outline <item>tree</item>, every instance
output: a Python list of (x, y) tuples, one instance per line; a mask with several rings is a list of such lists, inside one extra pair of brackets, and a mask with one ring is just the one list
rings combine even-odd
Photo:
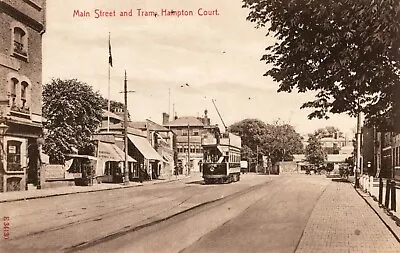
[(44, 151), (50, 156), (50, 162), (55, 163), (63, 163), (65, 159), (65, 154), (74, 152), (76, 148), (80, 154), (90, 154), (94, 151), (94, 146), (91, 142), (91, 136), (101, 123), (102, 109), (101, 97), (99, 93), (93, 91), (92, 87), (75, 79), (62, 80), (60, 79), (54, 79), (48, 84), (44, 85), (43, 96), (43, 115), (46, 119), (45, 128), (47, 133), (45, 137)]
[[(125, 107), (124, 103), (118, 101), (112, 100), (110, 100), (110, 111), (112, 112), (116, 112), (118, 110), (122, 112), (123, 112)], [(102, 109), (107, 110), (108, 110), (108, 99), (101, 97)], [(128, 120), (130, 119), (130, 115), (128, 110)]]
[(314, 135), (317, 135), (322, 138), (325, 137), (329, 137), (333, 138), (338, 137), (336, 138), (343, 137), (343, 132), (339, 131), (341, 130), (336, 127), (332, 126), (328, 126), (324, 128), (321, 128), (317, 129), (314, 133)]
[(299, 154), (304, 153), (301, 135), (295, 131), (294, 127), (288, 124), (284, 123), (280, 123), (277, 121), (272, 124), (268, 124), (267, 129), (266, 140), (263, 147), (264, 152), (270, 155), (272, 163), (275, 163), (279, 161), (293, 161), (293, 154)]
[(229, 127), (229, 131), (233, 133), (237, 134), (241, 137), (242, 141), (242, 146), (246, 146), (256, 153), (257, 146), (261, 148), (262, 145), (265, 141), (265, 137), (267, 130), (267, 125), (260, 120), (256, 119), (245, 119), (241, 121), (236, 123), (235, 123)]
[[(342, 132), (336, 127), (332, 126), (328, 126), (324, 128), (320, 128), (314, 131), (313, 135), (320, 139), (325, 138), (332, 138), (334, 139), (343, 138), (343, 132)], [(339, 154), (341, 148), (339, 146), (337, 140), (336, 143), (333, 139), (333, 146), (331, 147), (324, 147), (324, 151), (328, 154)]]
[(229, 127), (229, 131), (238, 134), (242, 139), (242, 157), (246, 157), (250, 161), (257, 161), (257, 148), (259, 157), (260, 159), (262, 155), (270, 156), (272, 163), (285, 160), (286, 161), (293, 160), (293, 154), (302, 153), (303, 146), (301, 140), (301, 136), (297, 133), (293, 127), (287, 124), (281, 124), (277, 122), (273, 124), (266, 124), (260, 120), (256, 119), (245, 119), (236, 123)]
[(310, 163), (319, 167), (321, 165), (325, 163), (323, 162), (327, 159), (327, 155), (324, 151), (321, 143), (319, 138), (315, 135), (311, 135), (308, 141), (308, 144), (305, 151), (306, 161)]
[(381, 1), (369, 0), (360, 0), (356, 1), (346, 0), (329, 1), (313, 0), (243, 0), (243, 6), (251, 10), (246, 20), (257, 23), (256, 28), (267, 27), (269, 33), (276, 38), (276, 42), (268, 46), (261, 60), (273, 67), (264, 74), (280, 83), (278, 92), (291, 92), (295, 89), (299, 92), (312, 91), (316, 93), (315, 100), (304, 103), (301, 108), (315, 108), (308, 118), (327, 118), (329, 113), (347, 113), (353, 117), (363, 111), (368, 122), (378, 125), (383, 129), (393, 127), (393, 115), (394, 91), (400, 84), (399, 72), (400, 62), (400, 1), (392, 0)]

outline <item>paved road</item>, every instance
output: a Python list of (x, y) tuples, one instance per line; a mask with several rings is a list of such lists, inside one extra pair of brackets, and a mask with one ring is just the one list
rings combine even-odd
[[(10, 240), (0, 240), (0, 252), (175, 252), (296, 252), (310, 252), (324, 252), (333, 247), (338, 247), (339, 252), (349, 246), (346, 235), (348, 226), (342, 226), (339, 221), (357, 208), (359, 213), (365, 212), (367, 207), (349, 185), (339, 186), (323, 176), (265, 176), (250, 174), (242, 177), (240, 182), (221, 185), (205, 185), (199, 180), (185, 181), (100, 192), (70, 195), (0, 204), (1, 215), (10, 216)], [(360, 216), (359, 230), (363, 233), (365, 228), (376, 228), (388, 243), (385, 247), (397, 252), (396, 242), (393, 237), (375, 215), (369, 210), (367, 221)], [(329, 221), (330, 226), (336, 228), (334, 236), (327, 229), (317, 230)], [(366, 245), (361, 239), (352, 249), (366, 249)], [(313, 233), (320, 235), (317, 243)], [(330, 213), (334, 214), (334, 219), (328, 219)], [(379, 250), (375, 242), (373, 250)], [(331, 237), (336, 237), (334, 246)]]
[(77, 245), (91, 245), (108, 238), (117, 237), (122, 234), (145, 227), (199, 205), (245, 191), (249, 191), (269, 182), (270, 178), (265, 176), (247, 175), (238, 183), (222, 185), (203, 185), (201, 181), (184, 182), (184, 181), (122, 189), (100, 192), (86, 193), (6, 203), (0, 203), (0, 216), (10, 216), (10, 240), (1, 239), (0, 252), (55, 252), (66, 251), (80, 249)]
[(116, 239), (104, 242), (82, 251), (84, 252), (224, 252), (294, 252), (314, 206), (323, 191), (330, 181), (315, 177), (303, 177), (282, 177), (262, 186), (253, 189), (193, 210), (162, 223), (141, 230), (134, 233), (129, 233)]

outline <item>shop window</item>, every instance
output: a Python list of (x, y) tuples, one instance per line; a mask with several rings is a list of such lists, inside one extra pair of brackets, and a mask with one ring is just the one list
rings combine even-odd
[(21, 145), (22, 143), (18, 141), (8, 141), (7, 144), (7, 170), (10, 171), (22, 171), (21, 160)]

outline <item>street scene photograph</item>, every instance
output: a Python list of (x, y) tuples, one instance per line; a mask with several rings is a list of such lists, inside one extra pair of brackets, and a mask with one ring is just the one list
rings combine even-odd
[(400, 253), (400, 14), (400, 2), (371, 0), (168, 0), (0, 0), (0, 220), (0, 252), (25, 253), (119, 252), (130, 253), (253, 253)]

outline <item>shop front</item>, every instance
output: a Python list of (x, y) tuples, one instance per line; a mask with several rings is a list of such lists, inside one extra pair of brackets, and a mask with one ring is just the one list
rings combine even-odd
[[(98, 182), (117, 183), (123, 182), (125, 156), (125, 153), (121, 149), (114, 144), (100, 141), (98, 144), (98, 158), (99, 160), (96, 172), (97, 176), (96, 178)], [(136, 160), (130, 156), (128, 156), (128, 169), (131, 180), (134, 177), (138, 174), (137, 166), (135, 166)]]
[(128, 134), (128, 137), (131, 143), (133, 144), (134, 148), (132, 152), (135, 156), (133, 157), (139, 157), (138, 161), (139, 169), (139, 179), (150, 180), (154, 178), (158, 178), (161, 167), (159, 167), (159, 164), (164, 161), (160, 154), (158, 154), (156, 150), (152, 147), (148, 140), (144, 137)]

